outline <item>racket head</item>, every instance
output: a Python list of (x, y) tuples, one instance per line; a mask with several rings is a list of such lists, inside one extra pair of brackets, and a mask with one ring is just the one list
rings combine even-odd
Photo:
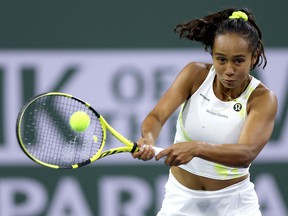
[[(77, 168), (88, 164), (100, 158), (106, 139), (106, 128), (102, 121), (100, 121), (101, 117), (90, 105), (80, 99), (68, 94), (57, 92), (49, 92), (31, 98), (22, 108), (18, 115), (16, 126), (16, 132), (18, 141), (21, 148), (26, 155), (35, 162), (47, 167), (57, 169), (66, 169)], [(69, 122), (71, 115), (78, 111), (84, 111), (90, 118), (90, 125), (84, 132), (77, 132), (72, 129)]]

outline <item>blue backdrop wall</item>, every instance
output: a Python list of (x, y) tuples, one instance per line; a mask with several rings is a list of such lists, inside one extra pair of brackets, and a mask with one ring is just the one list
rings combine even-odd
[[(288, 216), (288, 126), (287, 122), (288, 98), (287, 84), (288, 50), (286, 16), (288, 1), (282, 0), (276, 2), (255, 0), (229, 1), (218, 0), (188, 1), (138, 1), (85, 0), (39, 1), (34, 0), (18, 1), (1, 0), (0, 5), (0, 196), (0, 215), (7, 216), (37, 215), (54, 216), (98, 216), (153, 216), (160, 208), (169, 167), (153, 161), (147, 163), (132, 159), (129, 154), (113, 156), (78, 170), (52, 170), (33, 164), (21, 151), (17, 143), (15, 133), (15, 123), (19, 109), (27, 99), (36, 94), (48, 91), (61, 91), (73, 94), (88, 101), (102, 113), (114, 127), (126, 136), (137, 140), (140, 134), (140, 124), (145, 116), (172, 82), (182, 67), (190, 61), (210, 61), (210, 55), (204, 52), (200, 44), (178, 39), (173, 32), (174, 25), (229, 7), (248, 7), (254, 12), (263, 34), (269, 65), (263, 70), (259, 69), (253, 73), (278, 95), (279, 103), (279, 110), (274, 132), (270, 141), (251, 167), (251, 179), (255, 184), (259, 197), (263, 216)], [(158, 146), (165, 147), (172, 143), (175, 129), (174, 125), (177, 113), (165, 125), (158, 141)], [(116, 146), (117, 142), (108, 136), (109, 147)]]

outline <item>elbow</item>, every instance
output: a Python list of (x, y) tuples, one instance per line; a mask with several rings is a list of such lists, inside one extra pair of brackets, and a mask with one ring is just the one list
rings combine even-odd
[(158, 124), (162, 127), (165, 123), (166, 120), (161, 119), (161, 116), (159, 114), (155, 113), (152, 111), (152, 113), (151, 111), (147, 117), (148, 118), (150, 118), (154, 120), (154, 122)]
[(256, 157), (258, 155), (256, 154), (252, 151), (246, 150), (247, 151), (243, 151), (243, 154), (242, 152), (241, 157), (239, 162), (240, 162), (239, 166), (240, 164), (240, 167), (246, 168), (250, 166), (250, 165)]
[(248, 168), (250, 166), (251, 162), (247, 162), (249, 161), (242, 163), (240, 167), (244, 168)]

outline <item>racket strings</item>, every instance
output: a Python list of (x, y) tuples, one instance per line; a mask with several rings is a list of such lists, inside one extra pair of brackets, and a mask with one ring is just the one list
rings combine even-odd
[[(69, 167), (72, 165), (82, 163), (90, 159), (98, 151), (102, 144), (103, 136), (102, 128), (98, 118), (93, 111), (83, 103), (75, 99), (66, 97), (61, 95), (59, 96), (54, 95), (52, 96), (44, 96), (34, 101), (28, 106), (23, 115), (20, 130), (24, 146), (31, 156), (45, 163), (59, 166), (62, 168)], [(72, 130), (69, 124), (70, 116), (77, 111), (84, 111), (89, 115), (91, 122), (89, 127), (83, 132), (79, 133)]]

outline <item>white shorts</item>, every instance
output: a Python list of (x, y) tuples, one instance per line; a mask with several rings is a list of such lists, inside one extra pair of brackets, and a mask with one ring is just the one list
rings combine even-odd
[(254, 188), (254, 184), (250, 182), (250, 178), (247, 178), (243, 181), (220, 190), (214, 191), (206, 191), (192, 190), (179, 183), (170, 172), (168, 180), (165, 187), (165, 196), (163, 201), (161, 210), (158, 212), (157, 216), (261, 216), (261, 213), (259, 209), (258, 198)]

